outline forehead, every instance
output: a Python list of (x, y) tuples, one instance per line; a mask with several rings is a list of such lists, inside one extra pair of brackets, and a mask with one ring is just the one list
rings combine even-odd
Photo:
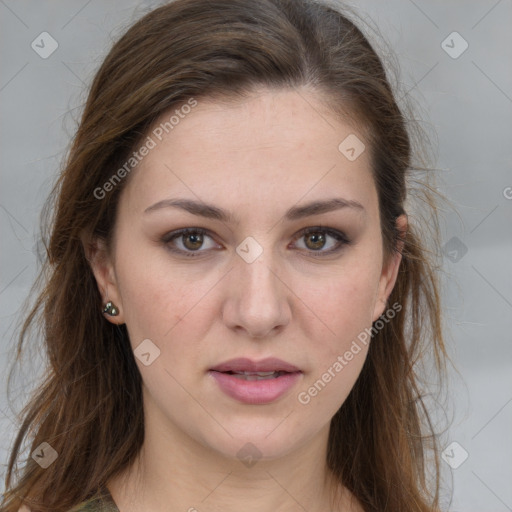
[(333, 188), (350, 196), (372, 194), (374, 186), (371, 174), (369, 151), (364, 151), (352, 162), (340, 149), (341, 142), (355, 136), (362, 141), (363, 137), (352, 125), (336, 116), (322, 103), (321, 97), (308, 90), (262, 90), (244, 99), (225, 101), (199, 98), (193, 108), (171, 109), (159, 118), (148, 133), (154, 144), (135, 169), (123, 195), (133, 209), (141, 211), (157, 200), (176, 194), (210, 202), (215, 199), (226, 204), (251, 201), (260, 208), (267, 202), (278, 203), (286, 197), (297, 203), (303, 195), (310, 200), (330, 192)]

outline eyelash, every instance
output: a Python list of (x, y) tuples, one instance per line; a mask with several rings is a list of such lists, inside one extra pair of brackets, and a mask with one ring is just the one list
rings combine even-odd
[[(322, 233), (332, 237), (338, 242), (335, 248), (327, 250), (328, 251), (305, 249), (310, 253), (316, 257), (318, 255), (321, 257), (339, 252), (344, 246), (348, 245), (352, 242), (347, 238), (345, 234), (334, 229), (319, 226), (315, 227), (310, 227), (302, 229), (294, 239), (294, 241), (299, 239), (308, 234), (313, 233)], [(169, 251), (188, 257), (200, 257), (201, 253), (208, 252), (200, 249), (195, 251), (178, 249), (171, 247), (171, 242), (183, 235), (194, 234), (206, 235), (213, 238), (206, 229), (200, 228), (183, 228), (164, 235), (161, 240), (167, 247)]]

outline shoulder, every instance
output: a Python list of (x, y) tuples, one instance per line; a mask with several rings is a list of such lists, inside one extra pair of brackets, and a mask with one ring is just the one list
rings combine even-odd
[(91, 499), (76, 506), (68, 512), (119, 512), (118, 508), (115, 505), (112, 501), (103, 497), (96, 497)]
[[(107, 499), (95, 498), (90, 500), (83, 502), (77, 505), (67, 512), (119, 512), (117, 506), (111, 501)], [(18, 512), (32, 512), (30, 508), (25, 505), (18, 509)]]

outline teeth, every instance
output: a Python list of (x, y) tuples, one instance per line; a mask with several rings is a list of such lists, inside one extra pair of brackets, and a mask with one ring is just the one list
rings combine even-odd
[(261, 380), (280, 377), (279, 376), (283, 373), (278, 371), (260, 372), (248, 372), (245, 371), (241, 372), (233, 372), (233, 375), (238, 378), (250, 381)]
[(250, 372), (244, 371), (242, 372), (232, 372), (234, 373), (244, 375), (249, 375), (268, 376), (272, 375), (275, 373), (279, 373), (274, 371), (262, 372)]

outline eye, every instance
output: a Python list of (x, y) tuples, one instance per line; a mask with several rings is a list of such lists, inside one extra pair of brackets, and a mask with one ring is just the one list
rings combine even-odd
[[(319, 255), (331, 254), (337, 252), (342, 249), (344, 245), (350, 244), (350, 241), (344, 233), (330, 228), (318, 227), (310, 227), (301, 231), (296, 239), (297, 240), (305, 239), (305, 243), (303, 248), (307, 251), (313, 253), (319, 253)], [(332, 243), (328, 243), (330, 237)], [(322, 250), (326, 247), (329, 247), (325, 250)]]
[[(162, 240), (168, 247), (169, 250), (189, 257), (194, 257), (201, 253), (213, 248), (215, 244), (211, 243), (209, 246), (203, 247), (206, 238), (207, 239), (213, 240), (207, 233), (207, 231), (201, 228), (184, 228), (165, 235)], [(176, 243), (179, 247), (172, 247)], [(199, 250), (202, 246), (204, 250)]]
[[(188, 257), (197, 257), (208, 251), (219, 247), (205, 229), (201, 228), (183, 228), (165, 235), (161, 240), (171, 252)], [(351, 243), (344, 233), (333, 229), (318, 226), (316, 227), (309, 227), (301, 230), (294, 240), (299, 240), (304, 239), (305, 243), (304, 247), (299, 247), (307, 252), (321, 256), (338, 252), (346, 245)], [(210, 243), (205, 245), (205, 240), (209, 239)]]

